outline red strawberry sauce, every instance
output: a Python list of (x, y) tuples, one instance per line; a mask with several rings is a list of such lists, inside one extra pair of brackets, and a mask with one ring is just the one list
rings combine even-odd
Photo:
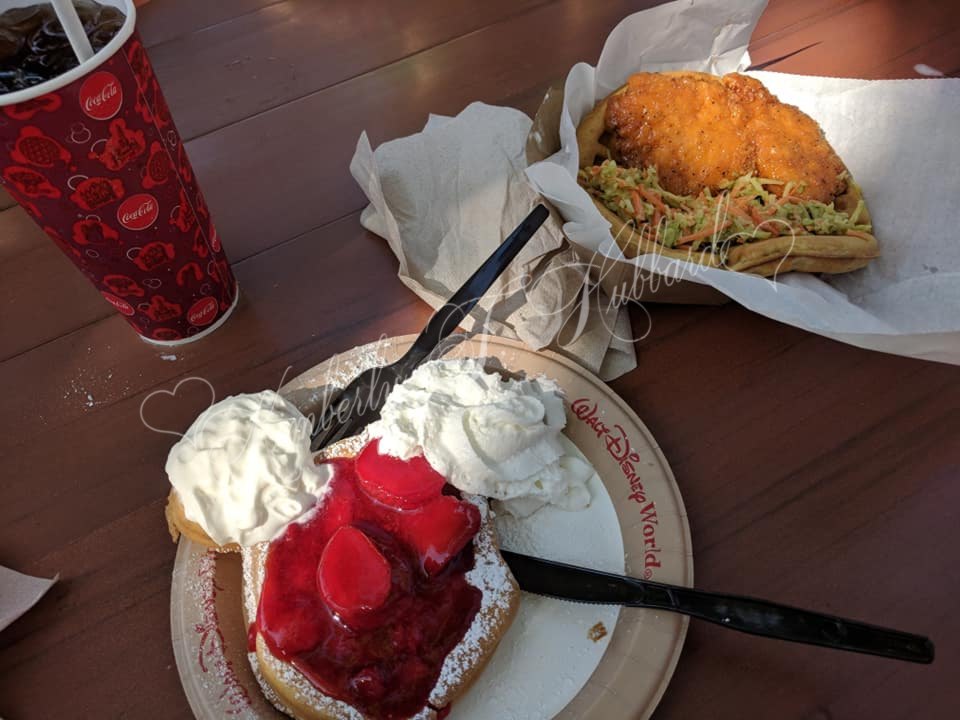
[[(370, 718), (406, 718), (425, 708), (445, 658), (464, 636), (481, 604), (481, 592), (466, 581), (465, 574), (474, 566), (472, 539), (481, 525), (477, 507), (458, 498), (454, 489), (437, 482), (438, 474), (420, 457), (406, 463), (379, 455), (376, 441), (367, 446), (358, 458), (329, 460), (335, 469), (330, 487), (319, 509), (303, 523), (293, 523), (269, 546), (256, 626), (274, 655), (292, 664), (322, 692), (353, 705)], [(422, 482), (411, 482), (411, 473), (422, 475)]]

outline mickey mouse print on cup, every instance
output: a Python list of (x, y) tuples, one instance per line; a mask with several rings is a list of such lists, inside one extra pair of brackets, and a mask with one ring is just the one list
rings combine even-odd
[(153, 343), (178, 344), (195, 340), (222, 324), (237, 302), (237, 285), (185, 151), (135, 26), (135, 10), (131, 0), (85, 0), (77, 6), (95, 48), (101, 47), (85, 64), (54, 57), (42, 64), (59, 72), (53, 79), (23, 75), (32, 65), (23, 59), (37, 33), (44, 33), (41, 44), (49, 52), (71, 52), (69, 45), (57, 46), (59, 23), (37, 15), (28, 2), (0, 2), (0, 23), (20, 22), (14, 35), (25, 38), (18, 61), (20, 76), (0, 71), (0, 183), (142, 337)]

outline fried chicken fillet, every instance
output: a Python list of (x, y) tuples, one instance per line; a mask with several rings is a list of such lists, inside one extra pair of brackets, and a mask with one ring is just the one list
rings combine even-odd
[[(722, 183), (752, 173), (759, 177), (801, 184), (792, 195), (828, 203), (845, 191), (844, 165), (825, 138), (817, 123), (797, 108), (780, 102), (758, 80), (734, 73), (718, 78), (702, 73), (686, 72), (682, 73), (639, 73), (630, 77), (625, 87), (608, 98), (605, 122), (614, 159), (633, 167), (656, 166), (663, 188), (680, 195), (696, 195), (706, 188), (718, 192)], [(770, 184), (767, 190), (777, 193), (783, 186)]]

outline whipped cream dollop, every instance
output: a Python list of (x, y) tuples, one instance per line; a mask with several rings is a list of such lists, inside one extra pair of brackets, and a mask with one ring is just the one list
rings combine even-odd
[(274, 391), (231, 396), (212, 405), (198, 417), (180, 440), (171, 448), (166, 464), (166, 471), (183, 504), (186, 517), (200, 525), (214, 541), (221, 545), (233, 542), (247, 546), (272, 539), (290, 522), (309, 510), (324, 493), (331, 471), (325, 466), (314, 465), (309, 447), (311, 423), (295, 406)]
[(544, 377), (517, 380), (486, 372), (482, 361), (475, 358), (430, 361), (417, 368), (408, 379), (393, 389), (381, 411), (381, 419), (369, 426), (370, 437), (380, 438), (380, 452), (406, 459), (422, 451), (429, 463), (453, 485), (464, 492), (499, 499), (510, 513), (525, 517), (548, 503), (570, 511), (588, 507), (591, 497), (586, 485), (596, 471), (562, 431), (567, 422), (562, 392), (555, 382)]

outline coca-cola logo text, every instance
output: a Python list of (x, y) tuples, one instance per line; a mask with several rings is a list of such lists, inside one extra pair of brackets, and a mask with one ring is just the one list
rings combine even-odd
[(195, 326), (205, 326), (211, 323), (214, 319), (217, 313), (218, 305), (216, 300), (211, 297), (206, 297), (193, 304), (189, 310), (187, 318), (190, 323)]
[(136, 231), (148, 228), (156, 221), (159, 213), (159, 207), (155, 198), (151, 194), (141, 193), (127, 198), (119, 207), (117, 213), (117, 221), (127, 229)]
[(108, 292), (102, 292), (103, 297), (125, 316), (132, 316), (135, 312), (134, 308), (126, 301)]
[(79, 101), (84, 114), (96, 120), (108, 120), (117, 114), (122, 104), (123, 95), (119, 81), (111, 72), (100, 71), (94, 73), (83, 82), (79, 94)]

